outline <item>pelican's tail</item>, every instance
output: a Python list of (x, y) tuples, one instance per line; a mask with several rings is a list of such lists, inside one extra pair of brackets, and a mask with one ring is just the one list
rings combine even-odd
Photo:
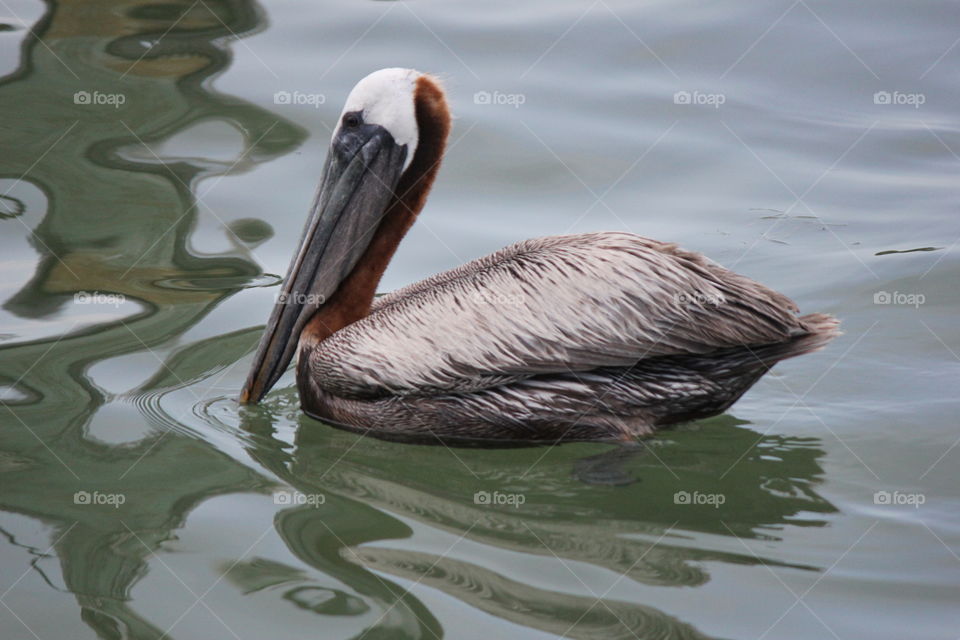
[(676, 366), (673, 374), (688, 377), (688, 382), (701, 385), (705, 392), (702, 396), (690, 398), (691, 402), (682, 402), (675, 398), (664, 399), (663, 407), (656, 407), (657, 424), (667, 424), (710, 416), (724, 411), (732, 404), (779, 361), (820, 350), (840, 333), (838, 320), (830, 314), (816, 313), (800, 317), (802, 326), (796, 335), (782, 342), (732, 348), (704, 356), (669, 357), (670, 364)]
[(842, 333), (839, 329), (840, 321), (833, 316), (823, 313), (812, 313), (799, 318), (806, 332), (785, 343), (785, 353), (780, 359), (792, 357), (820, 350), (833, 339)]
[(762, 372), (764, 368), (768, 369), (782, 360), (818, 351), (823, 348), (834, 338), (840, 335), (839, 320), (829, 314), (814, 313), (800, 317), (802, 325), (796, 335), (782, 342), (751, 346), (726, 350), (716, 361), (727, 371), (736, 372), (759, 369), (758, 373)]

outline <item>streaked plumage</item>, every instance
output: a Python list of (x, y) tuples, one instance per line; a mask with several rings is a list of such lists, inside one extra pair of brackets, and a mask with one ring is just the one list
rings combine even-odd
[(625, 233), (607, 232), (542, 238), (522, 242), (377, 299), (370, 314), (301, 353), (304, 408), (315, 415), (354, 426), (411, 431), (462, 436), (535, 439), (617, 437), (649, 433), (656, 425), (718, 413), (727, 407), (777, 360), (814, 349), (830, 339), (835, 322), (820, 314), (798, 319), (795, 305), (784, 296), (676, 246)]
[[(820, 348), (836, 334), (837, 321), (821, 313), (798, 318), (795, 305), (786, 297), (677, 246), (617, 231), (530, 239), (382, 297), (370, 300), (385, 263), (422, 205), (442, 154), (446, 128), (439, 127), (442, 135), (425, 136), (431, 117), (448, 121), (445, 103), (433, 95), (431, 109), (421, 108), (420, 83), (413, 94), (420, 134), (415, 159), (403, 176), (362, 258), (309, 318), (301, 321), (297, 381), (305, 412), (320, 418), (376, 432), (525, 440), (626, 438), (649, 433), (658, 426), (719, 413), (730, 405), (777, 361)], [(379, 93), (364, 81), (358, 87), (367, 101)], [(292, 294), (302, 293), (289, 283), (298, 275), (296, 263), (286, 285)], [(289, 310), (276, 310), (273, 320), (282, 324)], [(260, 353), (279, 347), (266, 337)], [(246, 391), (256, 388), (256, 364)], [(388, 93), (395, 96), (397, 83), (393, 77)]]

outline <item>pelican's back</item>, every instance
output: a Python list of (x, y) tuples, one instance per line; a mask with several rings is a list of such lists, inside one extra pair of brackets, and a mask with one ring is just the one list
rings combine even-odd
[(378, 299), (369, 315), (333, 334), (308, 353), (301, 354), (300, 383), (309, 385), (311, 393), (302, 394), (306, 411), (339, 422), (394, 431), (468, 432), (475, 437), (547, 439), (557, 436), (588, 438), (632, 435), (649, 432), (654, 426), (723, 411), (778, 360), (820, 348), (836, 334), (836, 320), (820, 314), (798, 318), (795, 305), (786, 297), (679, 247), (630, 234), (607, 232), (543, 238), (521, 242)]

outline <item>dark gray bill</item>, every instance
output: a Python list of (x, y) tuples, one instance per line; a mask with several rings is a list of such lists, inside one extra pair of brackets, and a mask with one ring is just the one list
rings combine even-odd
[(334, 137), (324, 168), (322, 179), (297, 252), (267, 324), (246, 382), (240, 396), (240, 403), (257, 403), (283, 374), (296, 351), (301, 331), (308, 320), (332, 295), (352, 270), (369, 244), (384, 214), (403, 169), (407, 147), (397, 145), (388, 131), (377, 125), (362, 124), (352, 127), (342, 127)]

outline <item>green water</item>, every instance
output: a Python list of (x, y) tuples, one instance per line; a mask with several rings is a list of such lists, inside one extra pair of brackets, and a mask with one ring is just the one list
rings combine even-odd
[[(5, 0), (0, 12), (0, 404), (0, 639), (171, 638), (954, 638), (960, 621), (960, 571), (958, 271), (960, 136), (956, 5), (948, 2), (597, 3), (329, 2), (47, 2)], [(629, 456), (600, 444), (494, 449), (409, 445), (361, 437), (301, 416), (290, 375), (258, 408), (240, 409), (234, 400), (301, 228), (339, 108), (353, 83), (375, 68), (400, 65), (440, 73), (457, 117), (445, 164), (427, 209), (399, 251), (381, 287), (390, 290), (530, 236), (618, 228), (681, 243), (792, 296), (803, 310), (837, 314), (846, 334), (821, 353), (781, 364), (724, 416), (666, 431)], [(613, 484), (585, 484), (583, 472), (600, 469)]]

